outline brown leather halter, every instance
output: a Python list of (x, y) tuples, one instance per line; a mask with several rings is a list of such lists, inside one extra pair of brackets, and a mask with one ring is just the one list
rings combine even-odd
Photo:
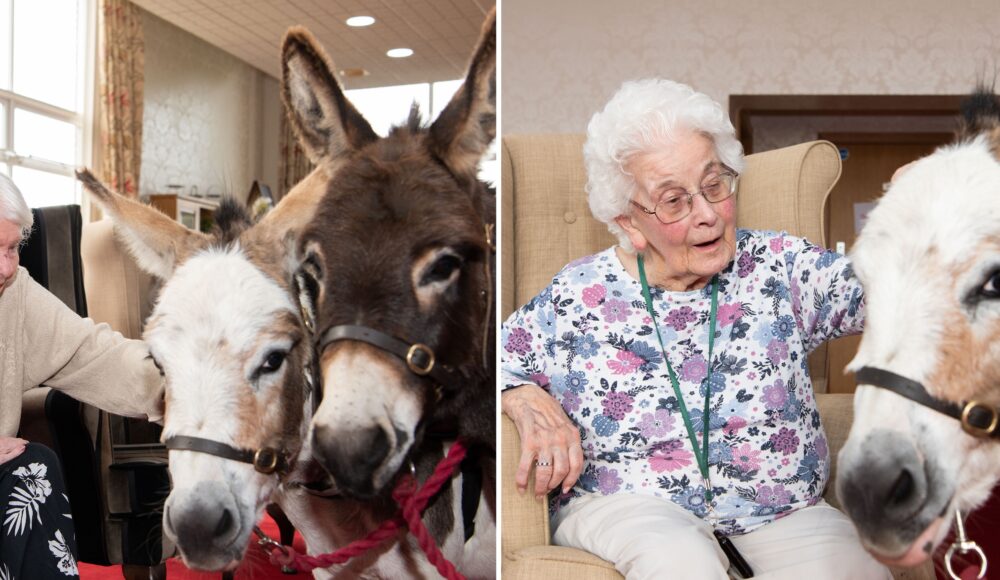
[(993, 407), (977, 401), (968, 401), (959, 405), (936, 398), (929, 394), (922, 384), (887, 370), (871, 367), (864, 367), (856, 373), (857, 383), (883, 388), (940, 413), (959, 420), (964, 431), (978, 438), (1000, 438), (998, 427), (1000, 420), (1000, 411)]

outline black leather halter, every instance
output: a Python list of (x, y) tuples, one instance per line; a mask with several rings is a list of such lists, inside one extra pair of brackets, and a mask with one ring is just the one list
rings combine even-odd
[(887, 370), (871, 367), (864, 367), (856, 373), (857, 383), (886, 389), (926, 407), (960, 421), (964, 431), (978, 438), (1000, 438), (998, 427), (1000, 420), (1000, 413), (996, 408), (977, 401), (968, 401), (960, 405), (938, 399), (930, 395), (922, 384)]
[(326, 330), (317, 342), (317, 352), (322, 353), (329, 344), (343, 340), (355, 340), (373, 345), (402, 359), (410, 371), (419, 376), (428, 376), (438, 384), (450, 390), (458, 390), (462, 384), (462, 375), (453, 368), (439, 363), (433, 350), (425, 344), (416, 342), (412, 344), (369, 327), (352, 325), (339, 325)]
[(288, 459), (289, 453), (285, 450), (265, 447), (255, 450), (237, 448), (226, 444), (207, 439), (189, 436), (178, 435), (168, 438), (164, 443), (167, 449), (195, 451), (253, 465), (255, 470), (260, 473), (268, 475), (276, 473), (283, 474), (288, 472), (289, 463)]

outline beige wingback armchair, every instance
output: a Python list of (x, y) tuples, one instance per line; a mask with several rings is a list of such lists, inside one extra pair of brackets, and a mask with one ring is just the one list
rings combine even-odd
[[(507, 135), (502, 141), (502, 313), (504, 317), (536, 295), (567, 262), (598, 251), (616, 243), (605, 227), (590, 215), (584, 190), (585, 178), (582, 155), (583, 135)], [(822, 212), (827, 195), (840, 176), (841, 164), (838, 150), (830, 142), (815, 141), (747, 157), (746, 168), (740, 182), (737, 225), (744, 228), (782, 230), (824, 244)], [(548, 515), (544, 502), (517, 493), (513, 478), (521, 451), (515, 425), (504, 415), (502, 422), (502, 519), (501, 523), (502, 575), (503, 579), (619, 579), (623, 577), (606, 561), (580, 550), (551, 545)], [(819, 394), (818, 402), (833, 458), (843, 444), (853, 418), (851, 395)], [(826, 350), (814, 354), (809, 365), (819, 393), (826, 390)], [(931, 565), (914, 570), (894, 571), (895, 578), (934, 579)], [(824, 496), (830, 503), (839, 507), (830, 485)]]

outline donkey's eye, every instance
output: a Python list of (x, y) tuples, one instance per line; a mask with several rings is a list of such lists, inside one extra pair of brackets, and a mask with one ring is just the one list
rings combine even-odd
[(455, 271), (461, 267), (462, 263), (461, 259), (457, 256), (453, 254), (444, 254), (436, 259), (432, 265), (426, 270), (419, 284), (424, 285), (444, 281), (451, 277)]
[(260, 374), (270, 374), (279, 370), (284, 361), (287, 356), (287, 352), (281, 351), (272, 351), (267, 357), (257, 372)]
[(979, 290), (979, 295), (984, 298), (991, 299), (1000, 298), (1000, 271), (994, 271)]

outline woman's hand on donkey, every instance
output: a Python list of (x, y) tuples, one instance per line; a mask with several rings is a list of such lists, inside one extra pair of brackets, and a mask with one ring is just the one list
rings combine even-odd
[(569, 418), (557, 400), (536, 385), (524, 385), (504, 392), (501, 398), (503, 411), (515, 422), (520, 437), (522, 453), (515, 479), (519, 492), (525, 493), (531, 470), (535, 466), (535, 496), (540, 497), (561, 485), (563, 493), (567, 492), (579, 478), (583, 467), (583, 455), (578, 428)]
[(25, 449), (28, 442), (24, 439), (8, 437), (0, 437), (0, 464), (3, 464), (15, 458), (25, 451)]

